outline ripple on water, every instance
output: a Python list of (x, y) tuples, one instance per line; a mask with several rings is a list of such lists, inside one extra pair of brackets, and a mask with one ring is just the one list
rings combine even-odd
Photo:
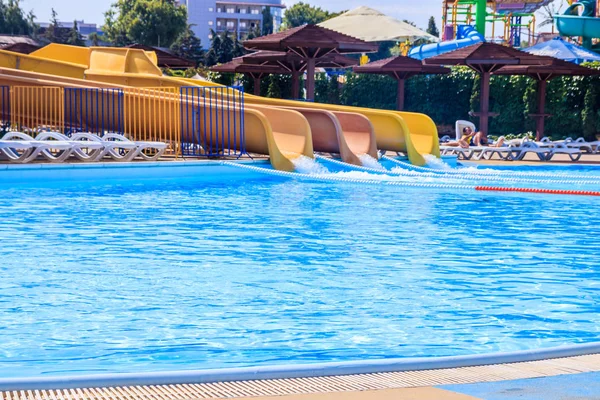
[(598, 340), (599, 326), (597, 245), (590, 239), (600, 236), (600, 223), (594, 199), (531, 195), (500, 195), (390, 187), (265, 179), (231, 184), (176, 182), (129, 185), (88, 185), (61, 187), (0, 189), (3, 205), (0, 209), (1, 270), (0, 289), (0, 376), (186, 369), (416, 356), (441, 356), (527, 349)]

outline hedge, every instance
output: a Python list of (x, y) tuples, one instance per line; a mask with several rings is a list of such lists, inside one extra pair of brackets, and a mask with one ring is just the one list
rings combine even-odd
[[(459, 119), (471, 119), (477, 124), (478, 120), (469, 118), (469, 111), (479, 109), (479, 76), (466, 67), (456, 67), (447, 75), (416, 76), (406, 81), (405, 96), (405, 107), (407, 111), (419, 112), (429, 115), (442, 131), (452, 132), (455, 121)], [(600, 132), (600, 77), (560, 77), (550, 81), (547, 87), (546, 112), (553, 115), (546, 120), (546, 134), (555, 138), (584, 135), (588, 139), (595, 139), (595, 135)], [(528, 114), (537, 111), (536, 80), (521, 76), (492, 76), (490, 87), (490, 111), (500, 113), (498, 117), (491, 119), (489, 135), (518, 134), (534, 130), (535, 124)], [(395, 80), (386, 76), (365, 74), (361, 75), (349, 73), (345, 77), (345, 84), (334, 91), (329, 78), (324, 74), (317, 75), (315, 100), (319, 102), (393, 110), (395, 106), (397, 86)], [(599, 63), (589, 65), (599, 69)]]

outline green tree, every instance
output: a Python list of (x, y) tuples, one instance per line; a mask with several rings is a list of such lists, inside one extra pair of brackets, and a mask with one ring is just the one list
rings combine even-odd
[(432, 15), (429, 19), (428, 23), (428, 27), (426, 31), (428, 33), (432, 35), (432, 36), (439, 37), (439, 31), (436, 25), (435, 19)]
[(319, 7), (314, 7), (308, 4), (301, 2), (299, 2), (287, 9), (284, 15), (283, 23), (287, 29), (297, 27), (306, 24), (317, 24), (331, 18), (332, 15), (339, 15), (337, 14), (331, 14)]
[(96, 32), (92, 32), (92, 33), (88, 35), (88, 39), (90, 42), (92, 46), (99, 46), (99, 44), (101, 40), (101, 36)]
[(69, 35), (66, 41), (66, 44), (68, 44), (76, 46), (85, 46), (85, 43), (78, 29), (78, 24), (76, 20), (75, 20), (73, 24), (73, 28), (70, 30)]
[(405, 23), (406, 23), (414, 27), (416, 27), (416, 24), (413, 22), (409, 20), (405, 19), (401, 20)]
[(198, 65), (204, 57), (201, 44), (201, 40), (195, 35), (192, 29), (192, 25), (188, 25), (186, 30), (176, 40), (171, 47), (171, 51), (178, 56), (193, 61)]
[(107, 38), (115, 45), (121, 45), (127, 42), (132, 42), (152, 46), (170, 47), (175, 41), (187, 28), (187, 10), (185, 6), (179, 6), (175, 0), (117, 0), (105, 14), (105, 24), (103, 28)]
[(282, 98), (282, 94), (280, 85), (276, 75), (270, 75), (269, 78), (269, 84), (267, 92), (267, 97), (272, 98)]
[(68, 38), (65, 34), (65, 29), (61, 27), (57, 17), (56, 11), (52, 7), (51, 18), (50, 23), (44, 35), (47, 40), (54, 43), (59, 43), (63, 44), (67, 42)]
[(273, 17), (269, 6), (267, 6), (263, 9), (262, 14), (262, 35), (268, 35), (273, 33)]
[(213, 29), (210, 30), (211, 44), (206, 54), (205, 58), (205, 62), (206, 66), (213, 66), (220, 62), (221, 46), (221, 38)]
[(247, 53), (245, 49), (244, 50), (243, 44), (239, 41), (237, 33), (234, 33), (233, 46), (233, 55), (232, 53), (233, 58), (240, 57)]
[(340, 104), (340, 87), (337, 76), (331, 76), (329, 80), (329, 83), (327, 93), (327, 103), (332, 104)]
[(35, 17), (31, 11), (26, 15), (20, 5), (20, 0), (9, 0), (6, 4), (4, 1), (0, 0), (0, 33), (7, 34), (30, 35), (34, 35), (36, 31), (36, 25), (33, 21)]
[(220, 41), (220, 45), (219, 50), (217, 53), (217, 58), (219, 63), (224, 63), (228, 62), (232, 60), (234, 56), (234, 40), (232, 39), (232, 35), (229, 31), (225, 30), (219, 34)]
[(256, 26), (249, 32), (246, 38), (248, 40), (258, 37), (262, 36), (262, 34), (261, 30), (259, 26)]

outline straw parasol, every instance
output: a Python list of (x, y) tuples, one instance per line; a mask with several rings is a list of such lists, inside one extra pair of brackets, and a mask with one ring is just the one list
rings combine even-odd
[(425, 65), (419, 60), (399, 55), (397, 56), (373, 62), (360, 66), (354, 67), (353, 71), (357, 73), (376, 74), (388, 75), (397, 80), (397, 110), (404, 110), (404, 92), (405, 80), (415, 75), (422, 74), (442, 74), (449, 73), (450, 69), (444, 67), (433, 65)]
[(488, 132), (489, 118), (499, 114), (489, 112), (489, 95), (490, 75), (502, 68), (507, 66), (524, 65), (539, 65), (548, 64), (549, 61), (547, 57), (533, 55), (508, 47), (497, 44), (486, 42), (482, 42), (423, 60), (426, 65), (464, 65), (469, 67), (481, 75), (480, 111), (472, 114), (480, 119), (480, 130), (486, 133)]
[(245, 41), (244, 46), (250, 50), (258, 50), (281, 51), (294, 54), (306, 61), (307, 82), (306, 87), (308, 100), (314, 100), (314, 75), (317, 60), (332, 54), (346, 54), (372, 52), (377, 51), (377, 45), (368, 43), (356, 38), (315, 25), (304, 25), (295, 28)]
[(519, 65), (513, 66), (506, 66), (493, 73), (496, 75), (520, 75), (527, 76), (537, 81), (537, 112), (528, 115), (536, 120), (536, 139), (541, 140), (544, 136), (544, 128), (545, 118), (552, 116), (545, 113), (545, 108), (546, 90), (547, 82), (557, 77), (564, 76), (585, 76), (600, 75), (600, 71), (593, 69), (580, 66), (576, 64), (551, 57), (545, 57), (549, 63), (545, 65), (539, 65), (523, 66)]

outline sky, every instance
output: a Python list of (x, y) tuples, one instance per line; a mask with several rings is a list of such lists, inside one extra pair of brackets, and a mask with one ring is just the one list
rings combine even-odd
[[(425, 29), (430, 16), (434, 16), (439, 29), (441, 24), (442, 0), (377, 0), (373, 1), (357, 0), (303, 0), (310, 4), (334, 12), (351, 9), (364, 5), (371, 7), (400, 20), (406, 19), (415, 22), (418, 27)], [(26, 11), (33, 10), (39, 22), (49, 22), (52, 7), (56, 10), (59, 20), (64, 21), (83, 20), (89, 23), (96, 23), (100, 26), (104, 21), (104, 13), (115, 0), (22, 0), (22, 6)], [(297, 2), (293, 0), (284, 0), (284, 4), (290, 6)], [(563, 0), (555, 0), (559, 2)]]

